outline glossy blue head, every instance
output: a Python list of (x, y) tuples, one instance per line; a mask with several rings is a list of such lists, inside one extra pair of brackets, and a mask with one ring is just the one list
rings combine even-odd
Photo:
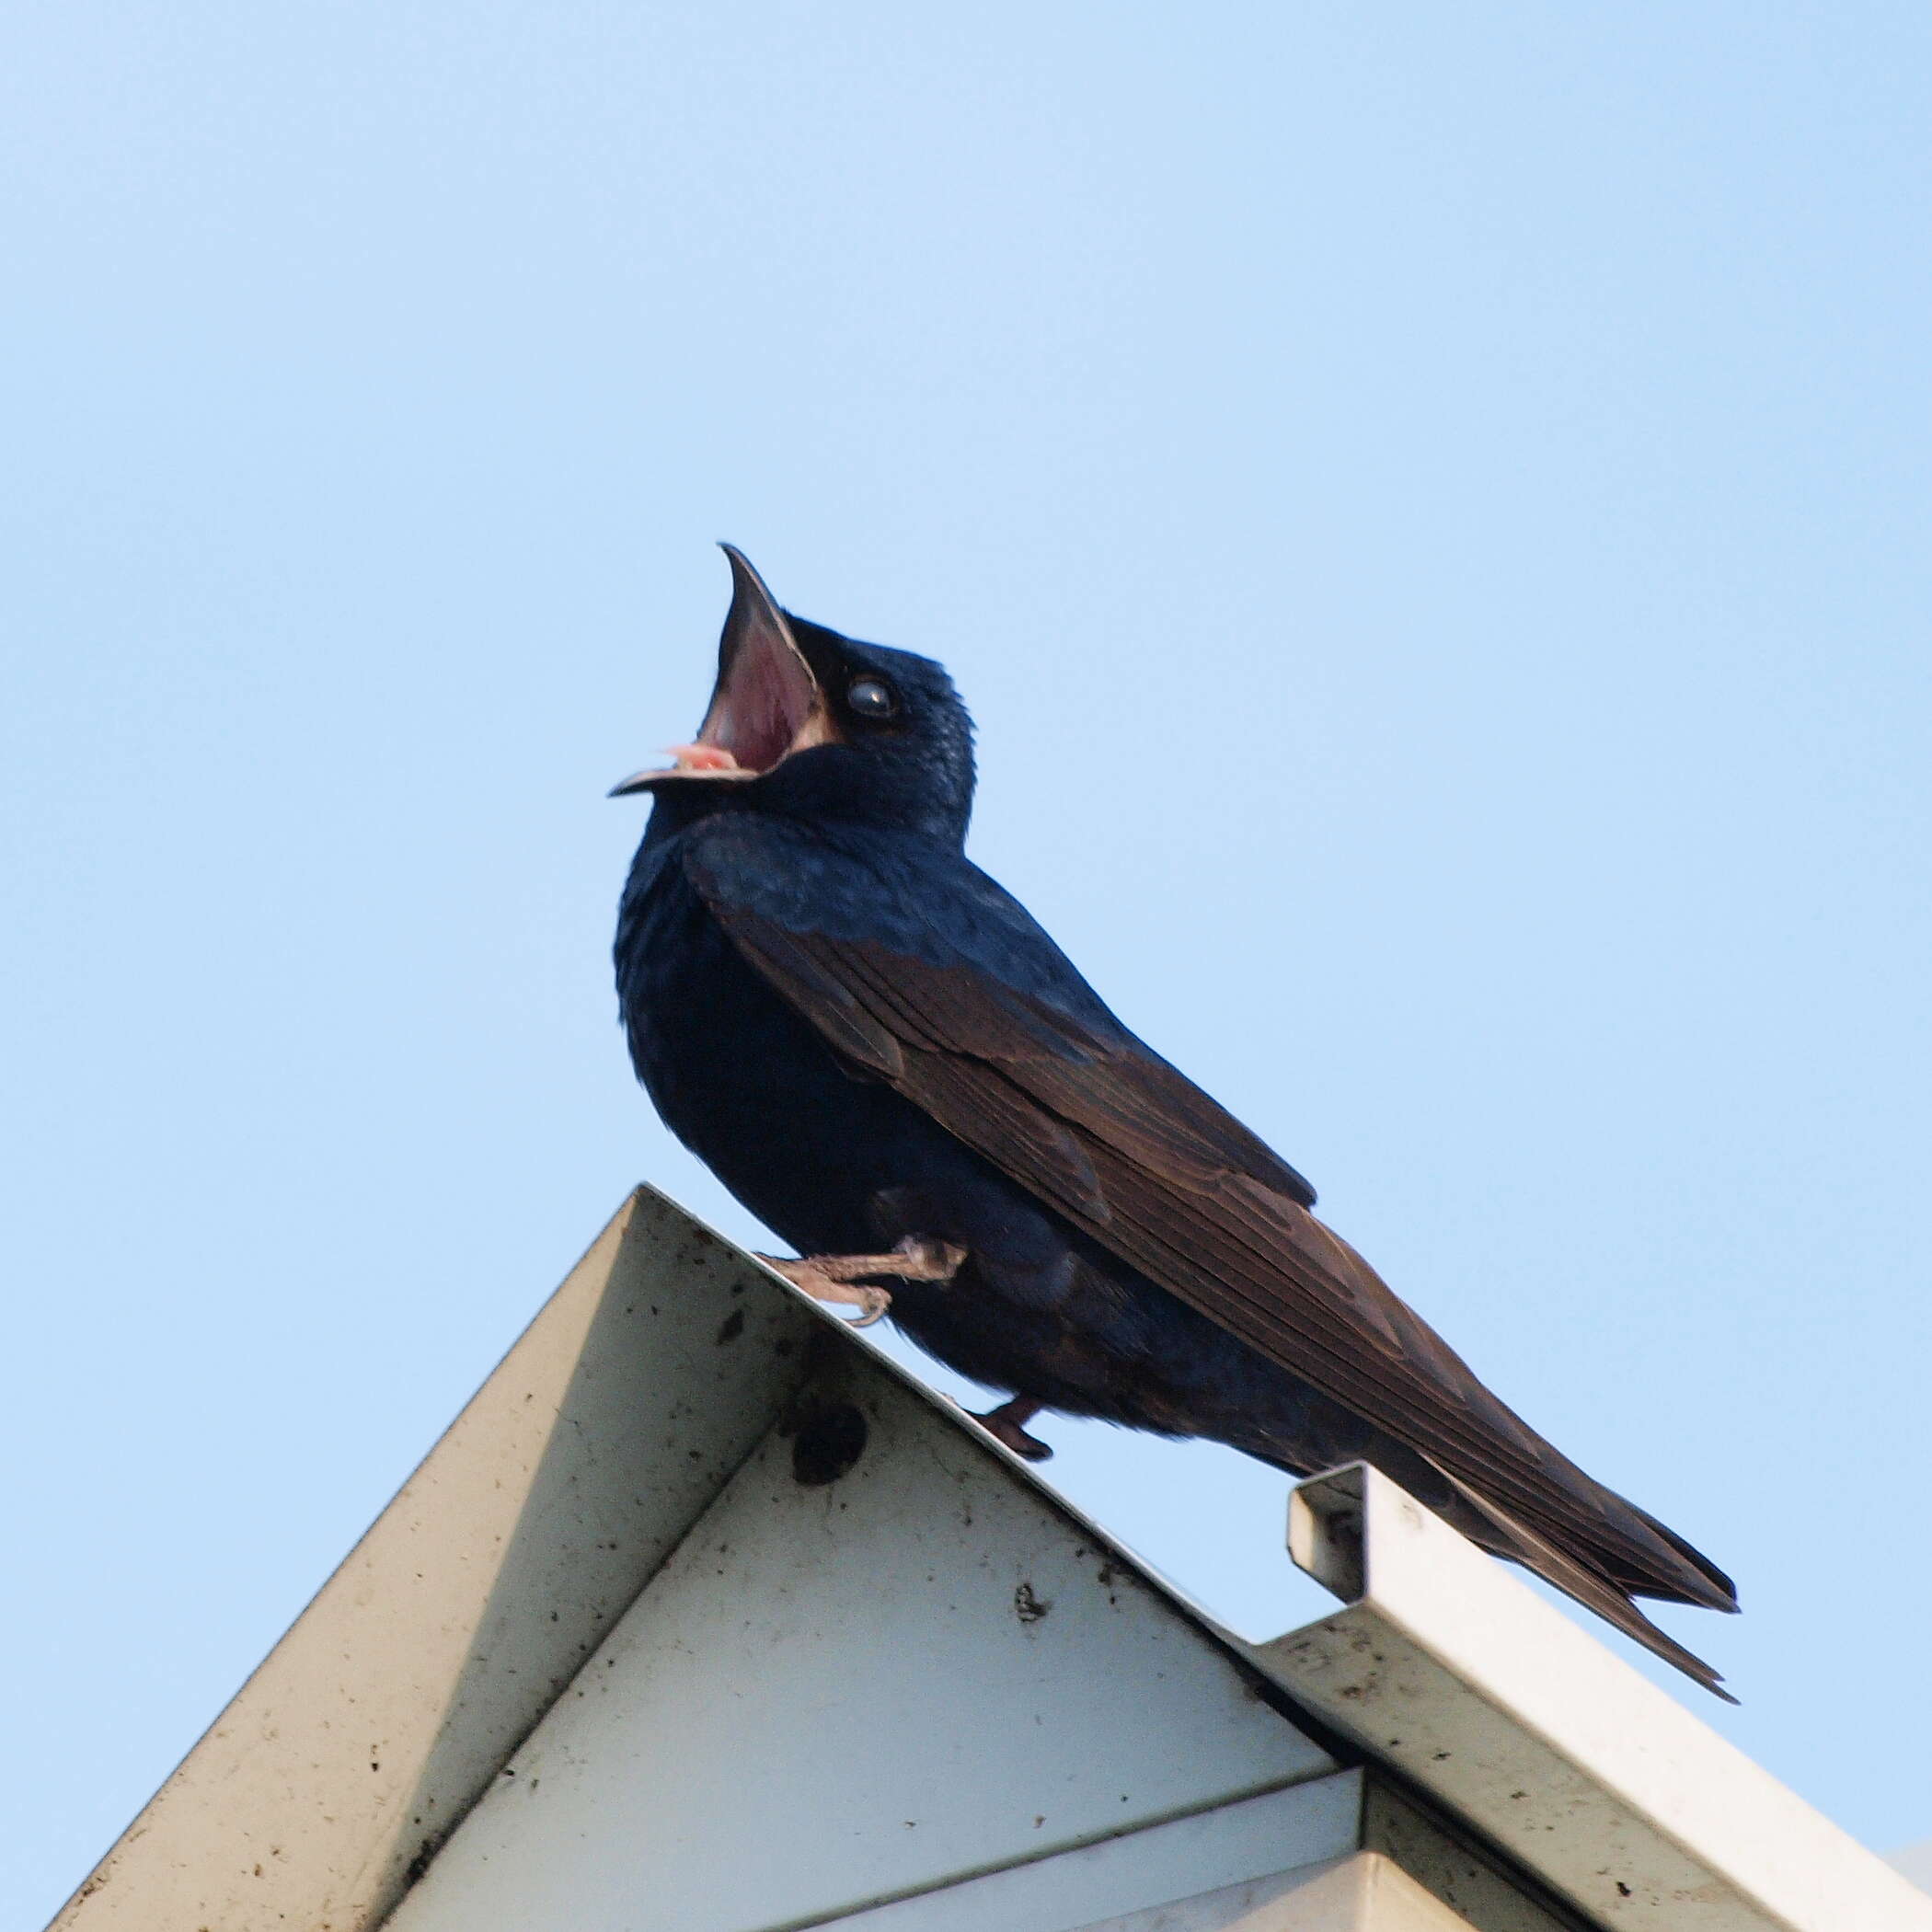
[(880, 826), (962, 844), (970, 817), (974, 778), (972, 719), (943, 666), (910, 652), (858, 641), (782, 611), (744, 556), (727, 544), (735, 592), (720, 640), (718, 679), (704, 722), (694, 742), (674, 748), (675, 766), (638, 774), (614, 788), (613, 797), (649, 789), (656, 795), (654, 819), (669, 815), (682, 824), (717, 811), (744, 810)]

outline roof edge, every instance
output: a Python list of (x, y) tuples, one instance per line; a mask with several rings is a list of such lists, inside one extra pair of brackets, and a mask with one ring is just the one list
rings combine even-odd
[(1597, 1921), (1644, 1932), (1932, 1932), (1932, 1900), (1370, 1465), (1358, 1464), (1305, 1481), (1290, 1498), (1289, 1548), (1298, 1566), (1345, 1600), (1340, 1612), (1245, 1650), (1254, 1664), (1324, 1722), (1459, 1815)]

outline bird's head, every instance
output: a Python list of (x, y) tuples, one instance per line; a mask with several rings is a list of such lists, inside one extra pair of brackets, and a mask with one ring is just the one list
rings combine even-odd
[(718, 679), (703, 722), (693, 742), (671, 748), (673, 765), (638, 773), (613, 788), (612, 797), (648, 791), (682, 823), (719, 810), (745, 809), (890, 826), (963, 842), (971, 808), (974, 776), (971, 718), (941, 665), (913, 653), (855, 640), (783, 612), (743, 554), (725, 544), (733, 576), (734, 594), (720, 639)]

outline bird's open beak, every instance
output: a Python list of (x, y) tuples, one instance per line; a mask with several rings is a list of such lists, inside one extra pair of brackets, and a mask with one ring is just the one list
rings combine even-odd
[(703, 723), (693, 743), (669, 748), (674, 765), (638, 772), (612, 788), (612, 798), (635, 793), (676, 781), (746, 781), (765, 775), (793, 752), (839, 739), (817, 676), (796, 640), (788, 622), (754, 569), (738, 549), (723, 544), (733, 574), (733, 597), (720, 639), (718, 680)]

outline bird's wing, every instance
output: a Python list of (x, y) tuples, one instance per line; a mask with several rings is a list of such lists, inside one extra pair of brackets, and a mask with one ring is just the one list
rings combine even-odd
[(685, 867), (701, 897), (744, 957), (853, 1068), (882, 1080), (1116, 1256), (1337, 1402), (1432, 1462), (1470, 1500), (1503, 1523), (1509, 1542), (1539, 1541), (1588, 1566), (1611, 1588), (1734, 1608), (1729, 1581), (1567, 1460), (1492, 1395), (1445, 1342), (1389, 1290), (1357, 1252), (1312, 1214), (1308, 1185), (1234, 1118), (1119, 1024), (1023, 909), (964, 862), (937, 896), (853, 858), (811, 854), (818, 882), (853, 868), (843, 891), (776, 892), (768, 868), (715, 840), (693, 849)]

